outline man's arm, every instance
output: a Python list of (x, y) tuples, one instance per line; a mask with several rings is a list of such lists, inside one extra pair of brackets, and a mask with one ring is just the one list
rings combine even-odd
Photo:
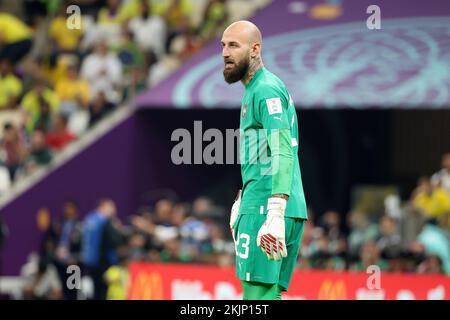
[[(269, 134), (268, 142), (272, 157), (272, 197), (279, 197), (288, 200), (291, 191), (294, 162), (292, 161), (294, 160), (290, 128), (286, 128), (274, 129), (268, 128)], [(287, 115), (284, 115), (285, 118), (287, 123)]]
[(287, 114), (287, 110), (289, 105), (283, 95), (277, 92), (268, 90), (273, 97), (261, 99), (259, 107), (260, 120), (263, 128), (267, 130), (267, 135), (269, 147), (271, 153), (272, 195), (268, 198), (266, 221), (258, 232), (257, 243), (266, 254), (269, 260), (279, 260), (287, 255), (287, 251), (285, 241), (285, 211), (291, 190), (294, 164), (293, 150), (291, 140), (291, 129)]

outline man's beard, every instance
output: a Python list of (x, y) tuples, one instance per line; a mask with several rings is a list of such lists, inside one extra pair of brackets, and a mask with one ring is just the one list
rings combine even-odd
[(246, 58), (242, 60), (237, 64), (235, 64), (233, 68), (229, 70), (225, 69), (223, 71), (224, 78), (227, 83), (230, 84), (234, 83), (241, 80), (247, 74), (249, 67), (250, 61), (249, 63), (249, 58)]

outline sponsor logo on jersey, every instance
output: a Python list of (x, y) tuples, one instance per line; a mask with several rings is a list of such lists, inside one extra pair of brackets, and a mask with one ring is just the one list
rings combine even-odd
[(279, 97), (275, 97), (277, 98), (266, 99), (266, 102), (268, 110), (269, 115), (282, 113), (282, 106), (281, 101)]

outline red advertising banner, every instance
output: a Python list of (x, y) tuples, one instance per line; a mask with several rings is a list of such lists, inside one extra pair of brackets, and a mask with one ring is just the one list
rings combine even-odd
[[(370, 273), (353, 272), (315, 271), (295, 271), (293, 277), (289, 291), (283, 294), (283, 299), (334, 300), (450, 300), (450, 277), (438, 275), (401, 274), (379, 273), (375, 270)], [(136, 300), (183, 300), (231, 300), (242, 299), (242, 291), (240, 281), (235, 275), (233, 268), (223, 268), (215, 266), (209, 266), (170, 264), (135, 263), (130, 266), (130, 278), (129, 299)]]

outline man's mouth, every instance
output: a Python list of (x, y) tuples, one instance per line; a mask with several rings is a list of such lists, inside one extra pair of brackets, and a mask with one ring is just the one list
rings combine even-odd
[(232, 62), (225, 62), (225, 69), (229, 69), (233, 67), (234, 65), (234, 63)]

